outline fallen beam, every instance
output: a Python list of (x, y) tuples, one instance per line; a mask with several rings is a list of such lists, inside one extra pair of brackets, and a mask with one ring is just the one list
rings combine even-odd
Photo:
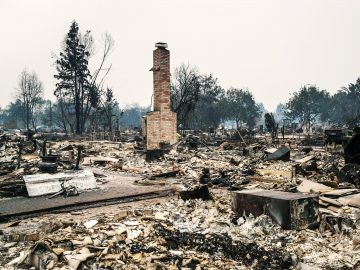
[(267, 176), (271, 176), (282, 177), (291, 179), (292, 177), (292, 171), (288, 170), (284, 170), (268, 169), (256, 169), (256, 173), (257, 173), (261, 175)]
[(179, 170), (175, 170), (173, 171), (167, 172), (154, 175), (152, 175), (148, 178), (151, 180), (158, 178), (164, 178), (175, 177), (179, 172)]
[(253, 181), (268, 183), (283, 183), (288, 182), (288, 179), (276, 179), (267, 177), (259, 176), (246, 176), (246, 180)]

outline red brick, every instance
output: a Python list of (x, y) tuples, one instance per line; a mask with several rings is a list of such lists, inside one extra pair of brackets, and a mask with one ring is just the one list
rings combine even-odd
[(153, 51), (153, 67), (154, 107), (154, 111), (147, 114), (147, 116), (142, 126), (144, 130), (142, 134), (147, 137), (147, 149), (159, 149), (159, 143), (163, 141), (173, 144), (177, 142), (176, 121), (176, 114), (170, 110), (171, 106), (170, 102), (170, 53), (165, 47), (159, 47)]

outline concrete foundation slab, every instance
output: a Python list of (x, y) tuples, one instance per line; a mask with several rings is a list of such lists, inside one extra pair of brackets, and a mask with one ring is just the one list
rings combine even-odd
[(173, 191), (167, 187), (163, 186), (140, 186), (134, 184), (135, 180), (139, 180), (139, 177), (129, 176), (125, 176), (115, 175), (112, 180), (103, 187), (93, 190), (80, 193), (78, 196), (66, 197), (60, 196), (50, 199), (46, 196), (32, 197), (19, 197), (8, 199), (0, 199), (0, 223), (14, 218), (36, 216), (44, 213), (65, 212), (81, 209), (101, 206), (152, 198), (171, 195)]

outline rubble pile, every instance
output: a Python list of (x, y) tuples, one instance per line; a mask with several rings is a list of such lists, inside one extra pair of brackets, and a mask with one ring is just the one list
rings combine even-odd
[(28, 269), (33, 266), (37, 269), (311, 269), (355, 269), (360, 266), (359, 241), (359, 231), (357, 223), (342, 222), (337, 232), (314, 230), (283, 230), (268, 217), (263, 215), (257, 218), (249, 217), (235, 217), (230, 210), (230, 197), (228, 191), (216, 194), (213, 201), (193, 200), (184, 201), (175, 198), (167, 202), (152, 204), (148, 203), (140, 208), (130, 208), (114, 211), (113, 215), (97, 214), (93, 216), (62, 219), (46, 218), (34, 219), (42, 225), (29, 230), (30, 225), (26, 226), (28, 235), (38, 235), (35, 241), (16, 242), (16, 232), (21, 224), (8, 224), (16, 227), (7, 227), (2, 229), (0, 254), (2, 269), (10, 269), (15, 266), (19, 269)]
[[(139, 150), (139, 142), (135, 140), (136, 136), (133, 141), (129, 137), (125, 142), (120, 142), (75, 140), (45, 141), (46, 145), (45, 154), (43, 149), (44, 141), (37, 140), (37, 149), (33, 145), (21, 148), (21, 156), (16, 142), (8, 142), (1, 148), (3, 155), (1, 165), (6, 178), (16, 178), (20, 180), (25, 171), (29, 174), (38, 173), (42, 163), (40, 156), (53, 156), (58, 157), (56, 171), (72, 170), (76, 169), (79, 149), (80, 149), (79, 165), (82, 169), (88, 167), (102, 169), (108, 171), (122, 172), (142, 176), (143, 180), (139, 184), (166, 184), (165, 178), (179, 178), (182, 183), (188, 181), (199, 181), (204, 184), (229, 187), (233, 189), (241, 189), (243, 185), (251, 181), (279, 183), (283, 185), (289, 184), (290, 180), (299, 175), (305, 176), (309, 179), (318, 182), (326, 181), (335, 183), (339, 174), (339, 168), (344, 167), (343, 158), (330, 153), (312, 150), (303, 152), (300, 145), (297, 150), (290, 150), (290, 161), (272, 160), (266, 157), (273, 154), (275, 149), (269, 148), (268, 143), (262, 140), (247, 146), (242, 143), (230, 141), (218, 144), (215, 139), (198, 138), (202, 143), (194, 147), (194, 135), (188, 143), (188, 138), (176, 146), (161, 159), (150, 162), (145, 162), (145, 154), (143, 150)], [(169, 177), (160, 175), (175, 171), (177, 173)], [(10, 165), (11, 169), (6, 170)]]
[(15, 133), (3, 134), (0, 138), (0, 197), (6, 197), (26, 195), (26, 190), (22, 178), (26, 170), (27, 175), (38, 172), (37, 164), (40, 159), (37, 154), (34, 154), (33, 147), (33, 142), (23, 142), (25, 136)]
[[(71, 174), (79, 185), (92, 183), (92, 192), (103, 190), (96, 185), (111, 181), (110, 189), (120, 188), (128, 179), (116, 177), (125, 175), (136, 176), (136, 188), (149, 189), (149, 184), (156, 189), (162, 185), (175, 191), (175, 196), (164, 198), (159, 202), (149, 202), (141, 206), (134, 204), (123, 210), (115, 209), (109, 213), (95, 212), (91, 215), (73, 211), (68, 214), (46, 215), (0, 224), (0, 269), (221, 269), (360, 269), (360, 191), (356, 181), (358, 174), (356, 167), (350, 167), (345, 162), (342, 154), (302, 144), (295, 139), (286, 141), (281, 144), (272, 144), (265, 138), (258, 138), (235, 140), (198, 135), (186, 136), (164, 154), (162, 158), (147, 162), (145, 150), (136, 134), (128, 135), (125, 140), (117, 142), (79, 139), (41, 140), (26, 141), (18, 134), (2, 139), (0, 147), (0, 202), (8, 197), (31, 195), (24, 184), (29, 182), (37, 193), (40, 189), (35, 187), (53, 179), (60, 179), (62, 189), (56, 193), (47, 190), (50, 199), (55, 196), (80, 196), (75, 186), (63, 186)], [(287, 230), (274, 217), (274, 208), (257, 215), (235, 212), (231, 194), (240, 192), (249, 193), (257, 190), (283, 201), (285, 191), (290, 199), (294, 193), (310, 197), (315, 219), (311, 227)], [(291, 213), (300, 214), (302, 204), (297, 205), (289, 199), (289, 205), (293, 208)], [(254, 206), (260, 200), (255, 191)], [(33, 177), (42, 181), (30, 182)], [(275, 203), (271, 207), (281, 207)], [(253, 205), (249, 203), (250, 213)], [(121, 184), (113, 185), (117, 180)]]

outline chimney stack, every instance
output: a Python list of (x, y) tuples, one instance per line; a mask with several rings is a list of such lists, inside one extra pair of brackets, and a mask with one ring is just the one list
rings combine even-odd
[(166, 49), (168, 44), (159, 42), (155, 44), (156, 49), (153, 52), (153, 68), (150, 70), (153, 71), (153, 77), (154, 99), (154, 111), (170, 110), (170, 52)]
[(165, 43), (159, 42), (155, 44), (156, 49), (153, 52), (153, 67), (149, 70), (153, 72), (154, 109), (152, 112), (147, 113), (147, 117), (143, 119), (142, 126), (142, 135), (146, 141), (147, 159), (151, 159), (151, 156), (155, 156), (160, 153), (163, 153), (168, 150), (168, 146), (177, 142), (177, 114), (171, 111), (170, 90), (170, 53), (167, 49), (167, 44)]

